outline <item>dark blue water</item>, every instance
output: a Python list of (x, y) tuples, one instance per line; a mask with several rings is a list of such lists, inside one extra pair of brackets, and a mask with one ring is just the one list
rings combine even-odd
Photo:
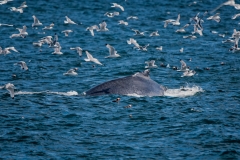
[[(188, 23), (190, 19), (198, 13), (203, 14), (206, 10), (210, 11), (224, 1), (199, 1), (189, 6), (193, 2), (188, 0), (176, 1), (160, 1), (156, 0), (146, 1), (142, 0), (114, 1), (125, 8), (124, 13), (118, 8), (112, 8), (110, 0), (86, 1), (71, 0), (67, 1), (48, 0), (40, 1), (27, 1), (27, 6), (22, 14), (10, 11), (8, 7), (18, 7), (23, 1), (16, 0), (0, 6), (0, 23), (14, 24), (14, 27), (0, 26), (0, 44), (2, 48), (13, 46), (20, 52), (0, 56), (0, 86), (10, 82), (15, 85), (16, 96), (12, 100), (7, 90), (0, 90), (0, 159), (7, 159), (240, 159), (240, 54), (227, 51), (233, 44), (221, 42), (232, 35), (234, 28), (239, 30), (238, 19), (232, 21), (231, 16), (239, 12), (230, 6), (224, 6), (218, 10), (221, 17), (221, 23), (206, 20), (211, 14), (203, 17), (203, 37), (196, 34), (197, 40), (183, 39), (183, 36), (190, 35), (193, 30), (192, 25), (186, 29), (186, 33), (175, 33), (176, 30)], [(94, 97), (80, 96), (83, 92), (105, 81), (130, 75), (143, 71), (147, 60), (155, 60), (158, 68), (151, 69), (151, 78), (170, 89), (177, 90), (182, 86), (197, 87), (199, 91), (190, 96), (172, 95), (160, 97), (119, 96), (115, 95)], [(54, 36), (54, 32), (58, 34), (62, 49), (63, 55), (52, 55), (53, 49), (44, 44), (41, 49), (35, 47), (31, 44), (46, 36)], [(196, 75), (189, 77), (181, 77), (182, 73), (169, 68), (160, 67), (161, 63), (180, 67), (179, 59), (183, 59), (190, 67), (196, 71)], [(81, 57), (69, 48), (78, 46), (88, 51), (104, 65), (100, 66), (90, 62), (85, 62), (86, 54)], [(108, 32), (95, 32), (94, 38), (86, 28), (106, 20)], [(140, 51), (127, 44), (130, 37), (136, 39), (140, 45), (150, 44), (147, 52)], [(108, 54), (108, 50), (105, 46), (106, 42), (111, 45), (121, 54), (120, 58), (105, 58)], [(23, 24), (27, 26), (28, 37), (24, 38), (8, 38), (19, 31), (14, 28), (22, 28)], [(181, 14), (180, 26), (169, 26), (164, 29), (164, 19), (177, 19), (177, 14)], [(64, 76), (63, 73), (74, 67), (79, 68), (77, 76)], [(44, 25), (37, 28), (32, 28), (33, 19), (31, 15), (35, 15)], [(30, 71), (23, 71), (19, 66), (13, 65), (19, 61), (26, 61)], [(80, 25), (67, 25), (63, 23), (66, 15)], [(121, 15), (111, 18), (104, 16), (105, 12), (119, 11)], [(134, 36), (132, 29), (147, 31), (144, 36)], [(47, 26), (52, 22), (56, 23), (52, 30), (42, 30), (43, 26)], [(149, 37), (150, 32), (159, 31), (160, 37)], [(74, 30), (66, 38), (62, 32), (67, 29)], [(118, 20), (128, 21), (128, 26), (118, 25)], [(127, 16), (137, 16), (139, 20), (127, 20)], [(111, 101), (118, 97), (122, 98), (119, 104)], [(163, 50), (158, 52), (155, 48), (163, 45)], [(131, 103), (132, 108), (124, 108)], [(214, 34), (209, 31), (217, 31), (218, 34)], [(184, 53), (178, 52), (183, 47)], [(217, 35), (225, 34), (224, 38)], [(189, 57), (193, 61), (188, 61)], [(13, 73), (17, 77), (12, 77)]]

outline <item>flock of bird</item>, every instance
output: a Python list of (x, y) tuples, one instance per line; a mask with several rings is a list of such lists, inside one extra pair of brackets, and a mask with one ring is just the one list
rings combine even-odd
[[(203, 28), (204, 19), (208, 14), (211, 14), (216, 11), (221, 7), (225, 5), (233, 6), (235, 9), (240, 10), (240, 4), (236, 4), (234, 0), (228, 0), (228, 1), (220, 5), (215, 9), (210, 12), (207, 11), (203, 14), (197, 13), (194, 17), (190, 18), (190, 22), (179, 28), (175, 32), (179, 34), (186, 32), (186, 28), (193, 26), (193, 30), (190, 35), (184, 36), (182, 38), (188, 38), (192, 40), (196, 39), (198, 37), (195, 35), (203, 36), (204, 26)], [(37, 42), (33, 42), (33, 46), (41, 48), (45, 43), (48, 47), (53, 49), (52, 54), (56, 54), (60, 55), (64, 53), (61, 52), (61, 45), (58, 39), (58, 35), (56, 32), (54, 36), (46, 36), (42, 38)], [(161, 64), (160, 66), (162, 66), (174, 69), (183, 72), (182, 77), (195, 75), (196, 71), (192, 70), (183, 60), (180, 60), (181, 67), (179, 68), (175, 66), (165, 65)], [(71, 50), (76, 50), (77, 53), (81, 58), (83, 51), (85, 51), (87, 58), (83, 59), (87, 62), (92, 62), (99, 65), (103, 65), (98, 59), (93, 57), (93, 56), (88, 50), (83, 50), (80, 46), (68, 48)], [(234, 30), (232, 36), (228, 39), (222, 42), (225, 43), (231, 43), (235, 44), (228, 50), (233, 52), (240, 51), (240, 48), (238, 47), (238, 43), (240, 35), (240, 31)], [(107, 27), (107, 23), (103, 21), (98, 25), (93, 25), (86, 28), (86, 31), (90, 32), (91, 36), (95, 36), (95, 32), (106, 32), (110, 30)], [(15, 28), (19, 31), (9, 36), (9, 38), (28, 38), (27, 26), (25, 25), (21, 28)], [(163, 23), (163, 27), (167, 29), (169, 25), (177, 26), (181, 26), (181, 16), (182, 15), (178, 14), (176, 19), (166, 19)], [(125, 42), (130, 45), (133, 45), (137, 50), (146, 52), (149, 45), (151, 44), (141, 45), (133, 38), (131, 38)], [(117, 52), (114, 47), (109, 44), (105, 44), (109, 51), (109, 55), (104, 58), (114, 58), (121, 57)], [(10, 11), (15, 12), (19, 12), (21, 15), (28, 6), (25, 1), (18, 7), (9, 7)], [(5, 48), (0, 47), (0, 55), (6, 55), (11, 53), (11, 51), (18, 52), (18, 50), (13, 46)], [(33, 22), (31, 26), (33, 29), (37, 29), (43, 25), (38, 18), (32, 14)], [(217, 14), (212, 15), (205, 19), (209, 21), (211, 20), (217, 22), (215, 23), (220, 23), (221, 21), (220, 13), (215, 13)], [(14, 85), (10, 83), (6, 84), (0, 88), (5, 88), (9, 91), (12, 98), (14, 98)], [(82, 25), (77, 23), (72, 20), (67, 16), (65, 16), (64, 24), (73, 25)], [(151, 60), (144, 63), (148, 65), (144, 68), (154, 68), (159, 67), (155, 64), (155, 60)], [(135, 34), (132, 36), (146, 36), (146, 31), (140, 31), (136, 29), (131, 29)], [(77, 75), (78, 68), (73, 68), (62, 75)], [(118, 15), (122, 14), (116, 11), (114, 12), (107, 12), (103, 15), (111, 18)], [(14, 65), (20, 65), (23, 70), (28, 70), (27, 64), (23, 61), (19, 61)], [(124, 7), (121, 5), (113, 2), (111, 7), (119, 9), (124, 13)], [(74, 31), (69, 29), (61, 32), (66, 36), (69, 36)], [(52, 30), (54, 26), (53, 22), (48, 26), (43, 27), (42, 30)], [(150, 33), (148, 37), (160, 36), (157, 30)], [(0, 5), (4, 5), (14, 0), (0, 0)], [(119, 25), (123, 25), (127, 26), (129, 22), (123, 20), (119, 20)], [(138, 17), (136, 16), (130, 16), (126, 19), (128, 20), (132, 19), (137, 21)], [(163, 50), (163, 46), (159, 46), (154, 49), (159, 51)], [(240, 14), (232, 15), (232, 19), (236, 19)], [(11, 24), (0, 24), (0, 26), (14, 26)], [(184, 51), (184, 47), (179, 50), (181, 53)], [(226, 35), (218, 35), (223, 37)]]

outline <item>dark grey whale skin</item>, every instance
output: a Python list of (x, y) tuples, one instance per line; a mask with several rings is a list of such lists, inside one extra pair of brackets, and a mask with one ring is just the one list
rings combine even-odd
[(129, 76), (109, 81), (101, 84), (85, 92), (87, 94), (85, 95), (94, 96), (105, 95), (109, 94), (124, 95), (134, 94), (142, 96), (163, 96), (166, 89), (166, 88), (151, 79), (148, 75), (149, 74), (141, 73), (136, 73), (136, 74)]

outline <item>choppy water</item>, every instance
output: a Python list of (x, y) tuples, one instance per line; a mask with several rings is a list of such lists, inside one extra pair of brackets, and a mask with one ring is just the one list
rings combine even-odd
[[(9, 11), (9, 7), (18, 7), (23, 2), (15, 0), (0, 6), (0, 23), (14, 24), (13, 27), (0, 26), (0, 46), (4, 48), (14, 46), (20, 53), (13, 52), (5, 56), (0, 55), (0, 86), (10, 82), (16, 86), (16, 92), (15, 99), (11, 99), (7, 90), (0, 90), (0, 158), (5, 159), (240, 159), (240, 90), (240, 54), (227, 51), (233, 44), (221, 42), (231, 36), (234, 28), (239, 30), (238, 19), (232, 21), (231, 16), (239, 12), (230, 6), (224, 6), (216, 11), (220, 13), (221, 19), (220, 23), (205, 20), (210, 14), (203, 18), (203, 36), (196, 35), (198, 39), (192, 40), (182, 38), (193, 31), (193, 25), (186, 29), (187, 33), (174, 33), (180, 26), (169, 26), (164, 29), (164, 19), (177, 19), (177, 13), (181, 14), (181, 26), (187, 24), (190, 18), (200, 12), (201, 16), (206, 10), (210, 11), (224, 1), (197, 1), (191, 5), (192, 1), (160, 1), (156, 0), (146, 1), (142, 0), (114, 1), (120, 4), (125, 8), (124, 12), (117, 8), (112, 8), (110, 0), (86, 1), (79, 1), (75, 0), (67, 1), (48, 0), (40, 1), (27, 1), (27, 6), (22, 14)], [(169, 89), (164, 97), (114, 96), (84, 97), (81, 93), (102, 82), (143, 71), (147, 60), (155, 60), (158, 67), (151, 69), (151, 78)], [(31, 44), (46, 36), (53, 35), (58, 33), (63, 55), (52, 55), (53, 49), (44, 44), (41, 49), (35, 47)], [(161, 63), (180, 67), (179, 59), (183, 59), (197, 73), (192, 77), (181, 77), (182, 73), (169, 68), (160, 67)], [(92, 67), (93, 63), (85, 62), (86, 54), (79, 58), (76, 52), (68, 48), (77, 46), (87, 50), (105, 65)], [(104, 20), (108, 23), (109, 32), (95, 32), (94, 38), (86, 28)], [(136, 39), (140, 45), (150, 44), (147, 52), (140, 51), (125, 42), (130, 38)], [(113, 59), (103, 58), (108, 56), (108, 50), (105, 46), (106, 43), (111, 44), (122, 57)], [(14, 28), (22, 28), (23, 24), (28, 27), (27, 31), (29, 35), (25, 38), (8, 38), (19, 31)], [(128, 20), (129, 26), (118, 25), (118, 20), (126, 20), (129, 15), (138, 16), (138, 20)], [(74, 67), (79, 67), (78, 76), (62, 76), (65, 72)], [(33, 20), (32, 15), (36, 15), (43, 25), (37, 29), (31, 27)], [(26, 61), (30, 71), (22, 71), (19, 66), (13, 64), (19, 61)], [(63, 23), (66, 15), (80, 25), (67, 25)], [(119, 11), (121, 15), (111, 18), (103, 15), (107, 12)], [(134, 36), (132, 29), (147, 31), (144, 36)], [(53, 22), (56, 23), (52, 30), (43, 31), (42, 28)], [(66, 29), (74, 30), (67, 38), (60, 32)], [(149, 37), (150, 32), (159, 31), (160, 37)], [(223, 38), (209, 31), (216, 31), (220, 34), (226, 34)], [(118, 104), (111, 101), (118, 97), (122, 98)], [(156, 51), (157, 46), (163, 46), (163, 51)], [(182, 86), (192, 91), (180, 91)], [(178, 52), (183, 47), (184, 53)], [(132, 108), (126, 108), (130, 103)], [(189, 57), (193, 61), (188, 61)], [(222, 61), (226, 65), (221, 65)], [(13, 73), (17, 77), (12, 77)]]

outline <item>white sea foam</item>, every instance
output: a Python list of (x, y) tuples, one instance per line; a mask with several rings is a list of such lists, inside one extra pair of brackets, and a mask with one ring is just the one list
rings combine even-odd
[(71, 96), (78, 95), (78, 92), (74, 91), (64, 92), (54, 92), (50, 91), (46, 93), (53, 94), (62, 95), (67, 96)]
[[(195, 94), (200, 92), (204, 92), (204, 91), (201, 87), (195, 86), (193, 86), (191, 87), (187, 85), (186, 87), (181, 87), (178, 89), (168, 89), (164, 92), (164, 96), (173, 97), (186, 97), (195, 95)], [(133, 94), (127, 94), (127, 96), (140, 97), (144, 97), (146, 96), (135, 94), (135, 93)]]
[(45, 91), (39, 92), (33, 92), (21, 91), (17, 91), (19, 92), (15, 92), (14, 95), (22, 95), (37, 94), (45, 93), (50, 94), (54, 94), (68, 96), (73, 96), (78, 95), (78, 92), (75, 91), (61, 92)]
[(192, 96), (199, 92), (204, 92), (204, 90), (200, 87), (196, 86), (192, 86), (192, 87), (187, 86), (185, 87), (181, 87), (178, 89), (167, 89), (164, 93), (165, 96), (172, 97), (183, 97)]
[(21, 91), (17, 91), (19, 92), (15, 92), (14, 95), (23, 95), (36, 94), (40, 94), (45, 92), (33, 92)]
[[(204, 90), (200, 87), (196, 86), (192, 86), (192, 87), (187, 86), (185, 87), (181, 87), (178, 89), (168, 89), (164, 92), (164, 96), (173, 97), (183, 97), (192, 96), (199, 92), (203, 92)], [(74, 91), (62, 92), (46, 91), (38, 92), (19, 91), (17, 92), (15, 92), (14, 95), (25, 95), (40, 94), (44, 93), (49, 94), (53, 94), (67, 96), (74, 96), (78, 95), (78, 92)], [(134, 93), (132, 94), (127, 94), (127, 96), (138, 97), (144, 97), (143, 95), (139, 95)], [(85, 93), (83, 92), (83, 95), (87, 94)]]

